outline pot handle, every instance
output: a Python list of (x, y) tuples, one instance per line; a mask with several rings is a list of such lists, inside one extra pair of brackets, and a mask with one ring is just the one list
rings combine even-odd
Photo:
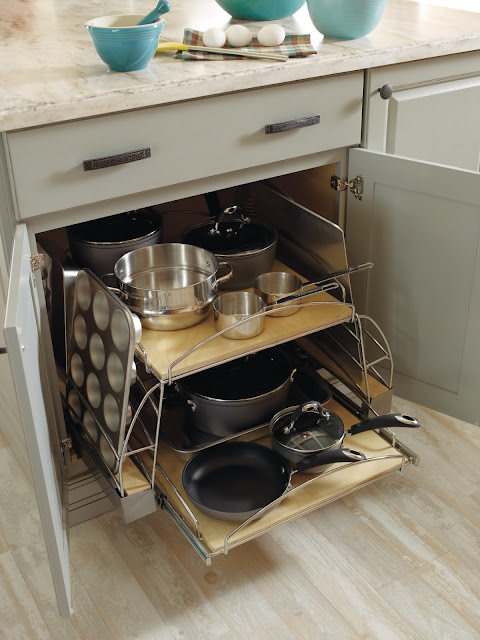
[(307, 291), (302, 291), (298, 293), (290, 295), (280, 298), (266, 307), (268, 310), (275, 309), (276, 306), (280, 306), (288, 302), (299, 299), (319, 293), (326, 292), (336, 289), (340, 286), (335, 282), (331, 282)]
[(366, 460), (366, 456), (361, 452), (345, 448), (340, 448), (318, 452), (307, 456), (297, 463), (295, 467), (298, 472), (301, 472), (312, 468), (313, 467), (340, 462), (354, 462)]
[(231, 265), (229, 263), (222, 261), (223, 262), (219, 262), (219, 269), (217, 269), (217, 273), (221, 267), (227, 267), (228, 271), (224, 276), (220, 276), (220, 277), (216, 279), (216, 281), (214, 285), (214, 288), (218, 285), (231, 279), (233, 275), (233, 269)]
[(417, 428), (421, 426), (421, 424), (416, 418), (403, 414), (388, 414), (374, 417), (355, 424), (346, 432), (351, 435), (352, 435), (379, 428), (393, 428), (397, 427)]
[(324, 409), (323, 405), (319, 402), (315, 400), (309, 400), (299, 405), (293, 413), (289, 424), (284, 426), (282, 429), (282, 433), (286, 434), (290, 433), (291, 430), (295, 428), (295, 424), (302, 414), (308, 412), (316, 412), (319, 414), (319, 418), (323, 417), (327, 419), (330, 415), (328, 411)]

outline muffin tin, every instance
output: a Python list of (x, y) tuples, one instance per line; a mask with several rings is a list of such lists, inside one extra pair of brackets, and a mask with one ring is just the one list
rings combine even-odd
[(78, 272), (75, 282), (71, 329), (68, 338), (67, 371), (67, 399), (70, 415), (76, 423), (81, 425), (91, 441), (98, 449), (108, 467), (113, 473), (117, 472), (124, 445), (126, 428), (131, 420), (131, 408), (129, 404), (130, 387), (135, 378), (134, 352), (135, 344), (141, 340), (141, 325), (139, 320), (118, 297), (111, 292), (89, 269), (83, 269)]

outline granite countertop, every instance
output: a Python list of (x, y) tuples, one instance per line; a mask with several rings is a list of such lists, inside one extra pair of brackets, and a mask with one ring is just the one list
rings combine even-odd
[[(480, 49), (480, 14), (421, 4), (407, 0), (388, 0), (385, 13), (379, 25), (367, 38), (346, 41), (323, 39), (311, 22), (306, 5), (292, 17), (277, 21), (285, 27), (287, 33), (310, 33), (317, 54), (281, 63), (261, 60), (209, 61), (187, 61), (173, 58), (174, 52), (158, 53), (145, 71), (126, 73), (110, 72), (97, 55), (84, 24), (90, 18), (119, 13), (119, 4), (110, 0), (90, 0), (86, 2), (72, 0), (0, 0), (1, 23), (0, 30), (0, 131), (7, 131), (209, 96), (396, 63)], [(211, 26), (226, 27), (234, 21), (212, 0), (171, 0), (172, 10), (165, 16), (166, 24), (161, 40), (182, 41), (184, 28), (191, 27), (202, 31)], [(156, 5), (156, 0), (128, 0), (120, 6), (123, 13), (146, 14)], [(245, 22), (255, 33), (265, 23)]]

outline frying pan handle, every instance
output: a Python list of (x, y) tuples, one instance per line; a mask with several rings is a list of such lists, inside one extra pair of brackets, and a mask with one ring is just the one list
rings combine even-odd
[(421, 426), (420, 422), (416, 418), (403, 414), (389, 414), (378, 416), (365, 420), (354, 425), (346, 432), (352, 435), (379, 428), (396, 428), (400, 427), (417, 428)]
[(282, 432), (287, 435), (291, 430), (295, 428), (295, 424), (303, 413), (316, 411), (319, 415), (319, 417), (329, 417), (330, 414), (326, 411), (321, 403), (315, 400), (309, 400), (299, 405), (293, 413), (291, 418), (290, 423), (282, 428)]
[(328, 450), (307, 456), (296, 464), (296, 470), (300, 472), (319, 466), (340, 462), (353, 462), (365, 460), (367, 459), (363, 453), (346, 448), (337, 448), (339, 449)]

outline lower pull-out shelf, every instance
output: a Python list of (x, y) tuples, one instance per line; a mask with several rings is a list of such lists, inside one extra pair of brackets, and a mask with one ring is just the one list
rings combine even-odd
[[(333, 465), (324, 472), (316, 475), (292, 473), (291, 486), (280, 501), (271, 509), (267, 509), (265, 514), (244, 524), (227, 522), (209, 517), (195, 507), (186, 495), (182, 485), (182, 474), (185, 463), (168, 446), (160, 445), (157, 459), (163, 472), (157, 472), (157, 487), (163, 497), (163, 505), (169, 511), (200, 554), (207, 562), (213, 557), (262, 534), (283, 523), (303, 515), (401, 468), (410, 460), (375, 431), (345, 437), (344, 446), (363, 452), (368, 457), (366, 461)], [(327, 406), (341, 417), (347, 428), (358, 420), (332, 399)], [(261, 437), (256, 441), (270, 447), (270, 437), (260, 430)]]

